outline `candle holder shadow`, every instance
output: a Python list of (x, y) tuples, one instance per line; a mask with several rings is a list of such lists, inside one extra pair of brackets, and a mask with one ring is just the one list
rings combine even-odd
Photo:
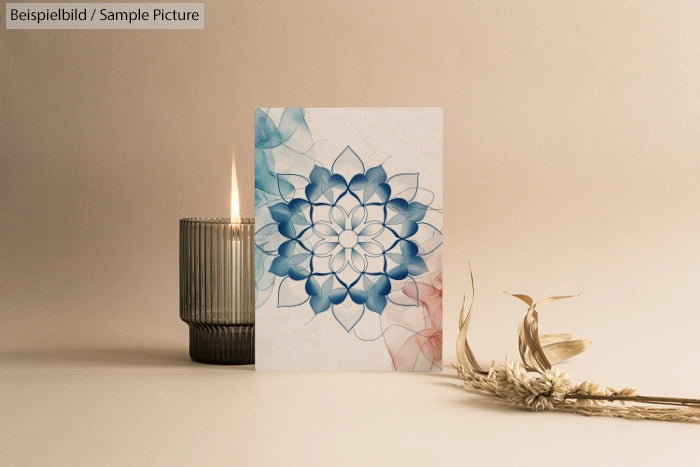
[(254, 362), (255, 320), (254, 281), (254, 219), (241, 219), (233, 222), (228, 218), (188, 218), (180, 220), (179, 264), (180, 268), (180, 318), (189, 325), (189, 354), (193, 361), (218, 364), (249, 364)]

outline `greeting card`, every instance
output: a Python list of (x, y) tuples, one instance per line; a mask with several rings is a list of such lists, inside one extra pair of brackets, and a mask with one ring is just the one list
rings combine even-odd
[(442, 108), (261, 108), (255, 110), (256, 296), (256, 370), (367, 370), (430, 371), (441, 370), (442, 348)]

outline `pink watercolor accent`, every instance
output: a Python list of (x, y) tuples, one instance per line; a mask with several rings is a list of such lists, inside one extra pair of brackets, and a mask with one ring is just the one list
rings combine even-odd
[[(430, 370), (442, 368), (442, 270), (441, 258), (438, 253), (428, 260), (428, 266), (431, 273), (418, 282), (414, 288), (413, 284), (406, 284), (402, 290), (403, 294), (418, 301), (421, 305), (415, 308), (398, 306), (388, 307), (383, 314), (393, 324), (384, 328), (388, 331), (384, 334), (386, 346), (390, 354), (395, 370), (401, 371)], [(421, 353), (424, 357), (423, 366), (426, 360), (431, 363), (430, 368), (417, 367)], [(393, 325), (403, 328), (416, 329), (416, 320), (424, 323), (414, 332), (407, 331), (402, 332)], [(417, 317), (416, 312), (422, 315)]]

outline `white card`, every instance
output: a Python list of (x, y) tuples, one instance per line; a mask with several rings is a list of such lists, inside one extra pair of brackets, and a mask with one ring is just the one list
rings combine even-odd
[(440, 371), (442, 358), (442, 108), (263, 108), (255, 110), (256, 232), (256, 370), (319, 370)]

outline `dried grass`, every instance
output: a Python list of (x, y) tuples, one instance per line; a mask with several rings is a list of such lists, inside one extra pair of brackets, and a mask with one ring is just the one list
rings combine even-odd
[(582, 415), (700, 423), (700, 400), (683, 398), (639, 396), (633, 388), (614, 389), (610, 388), (603, 389), (597, 384), (588, 380), (576, 385), (569, 377), (568, 373), (552, 365), (576, 355), (587, 349), (592, 344), (588, 339), (572, 340), (571, 334), (557, 334), (539, 335), (538, 307), (550, 302), (575, 297), (570, 295), (545, 298), (536, 302), (529, 296), (522, 294), (510, 294), (528, 305), (526, 315), (518, 327), (520, 362), (507, 361), (498, 365), (492, 364), (488, 372), (480, 367), (468, 342), (467, 335), (474, 302), (474, 281), (470, 268), (470, 280), (472, 291), (472, 297), (466, 316), (464, 312), (466, 298), (463, 302), (459, 317), (459, 331), (457, 343), (457, 373), (467, 387), (488, 395), (508, 405), (534, 411), (555, 410), (578, 413)]

